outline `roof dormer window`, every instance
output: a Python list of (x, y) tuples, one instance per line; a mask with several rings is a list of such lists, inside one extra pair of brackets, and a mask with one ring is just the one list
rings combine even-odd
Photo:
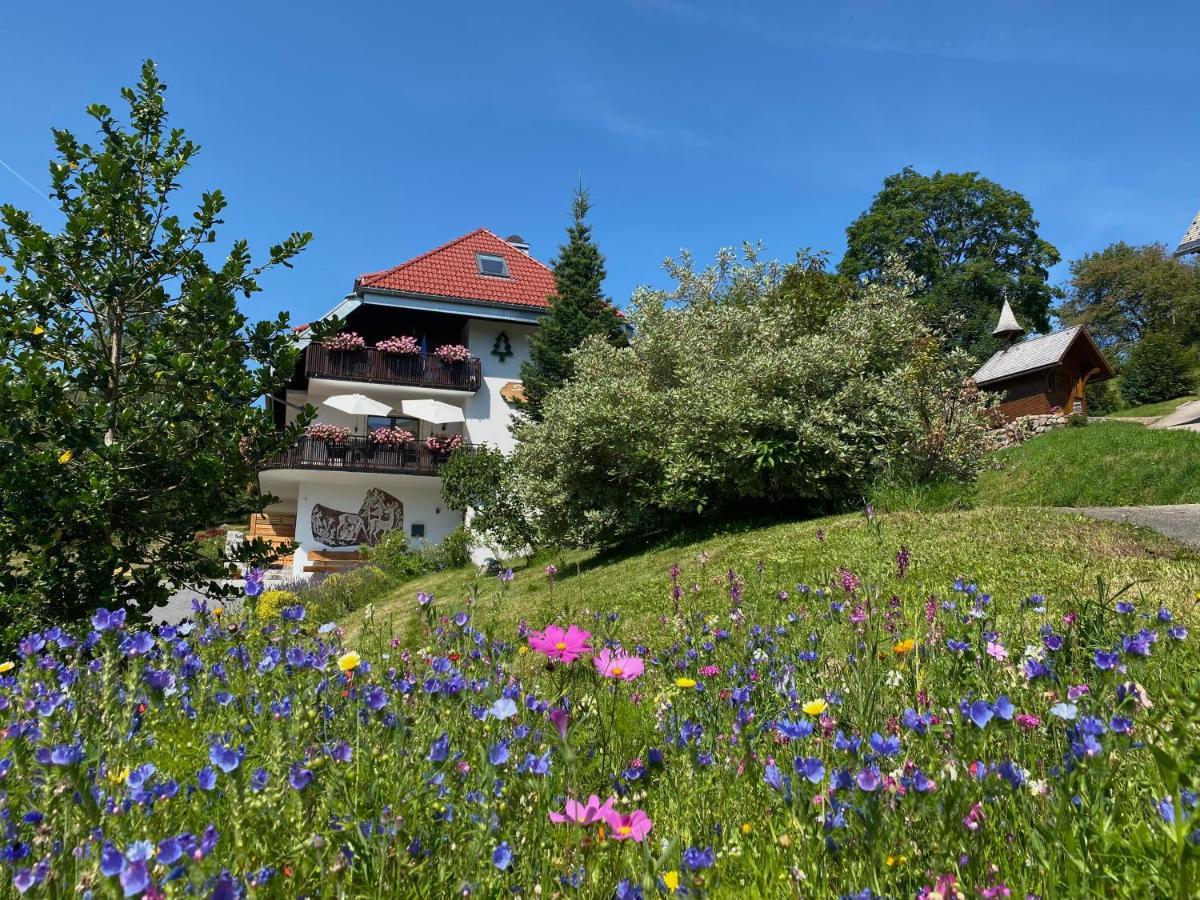
[(479, 274), (492, 277), (509, 278), (509, 273), (504, 256), (490, 254), (476, 253), (477, 264)]

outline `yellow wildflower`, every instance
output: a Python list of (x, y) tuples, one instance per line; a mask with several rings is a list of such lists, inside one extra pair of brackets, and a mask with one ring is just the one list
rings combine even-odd
[(692, 678), (681, 677), (676, 679), (675, 683), (678, 688), (689, 689), (696, 687), (696, 681)]
[(528, 646), (523, 644), (518, 649), (518, 654), (522, 656), (528, 654), (529, 650)]
[(45, 331), (44, 327), (39, 324), (35, 326), (32, 333), (36, 336), (42, 335)]
[(73, 459), (74, 455), (73, 451), (68, 449), (61, 453), (58, 458), (58, 462), (64, 465), (68, 463)]
[(665, 872), (662, 876), (663, 881), (669, 892), (673, 893), (678, 890), (680, 879), (680, 873), (676, 870)]
[(915, 641), (912, 639), (906, 639), (894, 644), (893, 651), (898, 655), (903, 655), (913, 650), (915, 646)]
[(0, 674), (9, 672), (15, 667), (15, 663), (11, 661), (6, 661), (0, 664)]
[(818, 699), (807, 702), (802, 708), (804, 713), (811, 716), (819, 716), (827, 709), (828, 705), (824, 699)]
[(340, 670), (344, 672), (349, 672), (356, 668), (361, 662), (361, 657), (357, 652), (349, 651), (338, 658), (337, 664)]
[(753, 830), (751, 822), (746, 822), (741, 825), (741, 830), (743, 834), (750, 834)]
[(886, 864), (889, 866), (902, 865), (907, 862), (907, 858), (904, 854), (896, 855), (891, 855), (889, 854), (886, 860)]

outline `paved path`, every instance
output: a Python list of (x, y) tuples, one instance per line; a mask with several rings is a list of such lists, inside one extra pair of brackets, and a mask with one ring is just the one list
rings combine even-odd
[(1157, 429), (1178, 427), (1200, 422), (1200, 399), (1182, 404), (1172, 412), (1157, 419), (1149, 427)]
[(1191, 547), (1200, 549), (1200, 504), (1181, 504), (1176, 505), (1129, 507), (1060, 508), (1065, 512), (1079, 513), (1094, 518), (1143, 526)]

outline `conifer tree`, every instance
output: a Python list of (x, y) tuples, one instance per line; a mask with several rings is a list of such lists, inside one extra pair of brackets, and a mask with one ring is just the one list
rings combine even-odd
[(531, 341), (530, 358), (521, 368), (528, 411), (531, 417), (540, 422), (544, 400), (572, 376), (574, 367), (569, 354), (591, 335), (600, 335), (616, 346), (626, 344), (627, 337), (620, 315), (603, 295), (601, 287), (606, 274), (603, 257), (591, 235), (591, 227), (585, 220), (590, 207), (588, 194), (581, 184), (575, 191), (572, 204), (572, 222), (567, 231), (568, 238), (554, 263), (555, 295), (550, 298), (551, 307)]

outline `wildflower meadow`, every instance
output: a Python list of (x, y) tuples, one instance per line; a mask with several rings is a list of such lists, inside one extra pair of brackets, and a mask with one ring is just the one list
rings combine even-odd
[(964, 575), (935, 595), (911, 589), (908, 549), (900, 548), (879, 578), (843, 566), (816, 583), (771, 583), (759, 572), (713, 571), (704, 558), (683, 560), (662, 573), (662, 613), (651, 631), (628, 631), (622, 615), (564, 598), (556, 620), (497, 630), (512, 573), (466, 598), (412, 597), (425, 626), (419, 645), (406, 645), (370, 622), (349, 641), (337, 623), (314, 621), (302, 604), (259, 619), (252, 598), (243, 619), (197, 602), (192, 622), (147, 630), (130, 627), (123, 611), (96, 610), (87, 630), (30, 633), (0, 669), (0, 779), (5, 893), (56, 897), (210, 897), (553, 896), (559, 897), (774, 896), (875, 898), (1193, 896), (1197, 882), (1197, 651), (1188, 626), (1196, 598), (1157, 596), (1101, 581), (1083, 602), (1054, 596), (994, 596)]

